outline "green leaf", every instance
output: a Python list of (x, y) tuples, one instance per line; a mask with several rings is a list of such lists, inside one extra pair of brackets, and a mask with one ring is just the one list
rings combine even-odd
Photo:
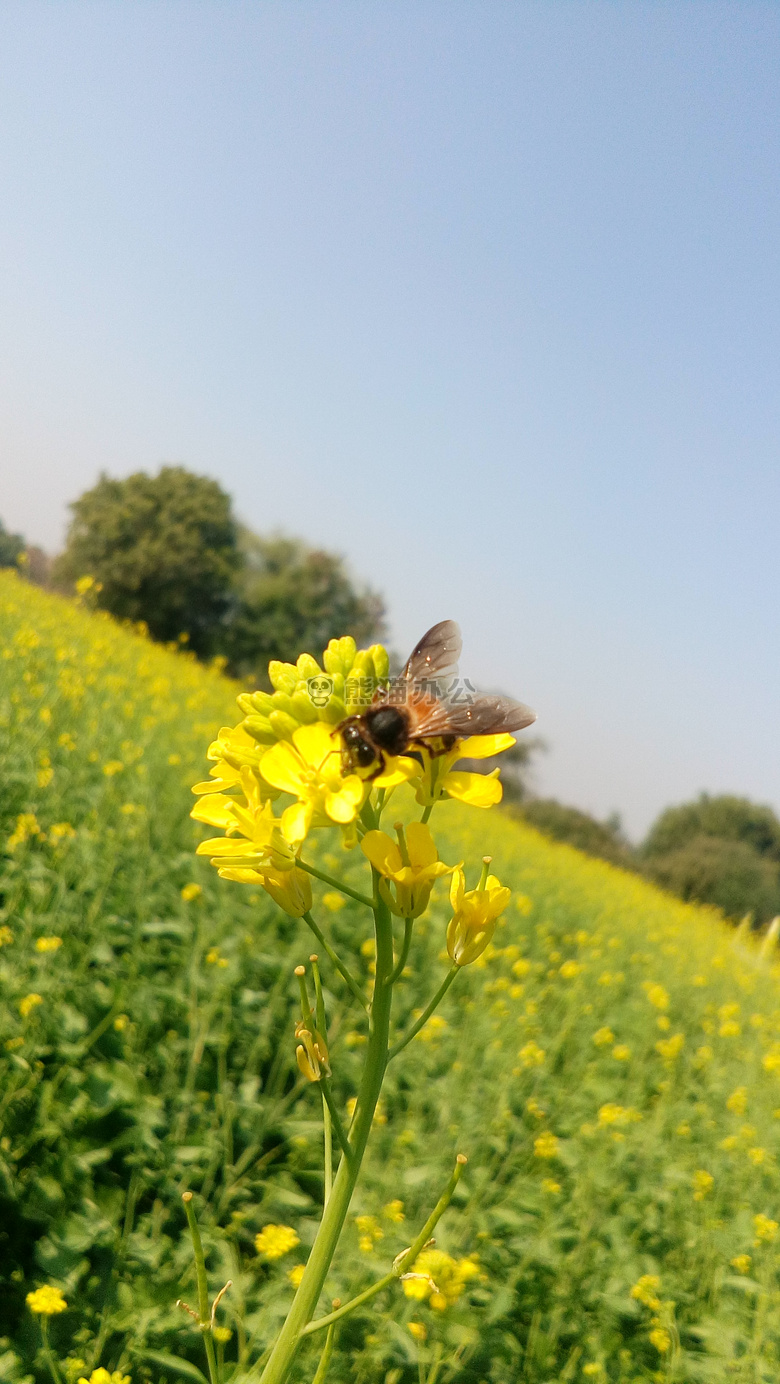
[(206, 1377), (195, 1365), (188, 1361), (166, 1352), (156, 1351), (144, 1351), (141, 1356), (194, 1381), (198, 1384), (208, 1384)]

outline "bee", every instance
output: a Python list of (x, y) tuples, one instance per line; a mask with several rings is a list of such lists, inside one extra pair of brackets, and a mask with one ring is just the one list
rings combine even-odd
[(398, 679), (388, 688), (379, 688), (365, 714), (349, 716), (337, 728), (342, 736), (345, 768), (351, 771), (370, 768), (373, 772), (364, 776), (372, 780), (383, 771), (387, 758), (404, 754), (413, 746), (425, 747), (432, 756), (448, 753), (458, 739), (473, 735), (489, 735), (520, 730), (536, 721), (536, 713), (528, 707), (507, 697), (493, 695), (477, 696), (462, 704), (428, 691), (433, 686), (438, 694), (437, 680), (455, 677), (462, 644), (460, 629), (455, 621), (447, 620), (434, 625), (417, 644)]

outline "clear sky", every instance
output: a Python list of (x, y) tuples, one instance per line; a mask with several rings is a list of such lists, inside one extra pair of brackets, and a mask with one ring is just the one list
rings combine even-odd
[(434, 620), (460, 619), (470, 677), (532, 702), (551, 751), (538, 763), (537, 788), (602, 815), (617, 808), (636, 837), (663, 806), (705, 790), (741, 792), (780, 808), (778, 584), (779, 576), (780, 5), (741, 3), (540, 3), (440, 0), (129, 3), (0, 3), (0, 517), (51, 551), (61, 543), (69, 502), (98, 477), (179, 462), (223, 481), (244, 520), (261, 532), (279, 528), (336, 549), (389, 600), (393, 645), (403, 654)]

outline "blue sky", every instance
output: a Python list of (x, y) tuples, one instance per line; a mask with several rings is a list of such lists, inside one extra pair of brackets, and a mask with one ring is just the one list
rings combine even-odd
[(51, 551), (61, 542), (69, 502), (98, 477), (179, 462), (223, 481), (243, 518), (260, 532), (280, 528), (345, 553), (355, 573), (386, 593), (395, 647), (404, 654), (427, 625), (450, 615), (462, 621), (468, 675), (533, 703), (551, 751), (538, 761), (537, 788), (602, 815), (617, 808), (636, 837), (663, 806), (703, 791), (738, 791), (780, 807), (778, 586), (780, 191), (780, 6), (743, 3), (305, 3), (21, 3), (0, 6), (0, 516)]

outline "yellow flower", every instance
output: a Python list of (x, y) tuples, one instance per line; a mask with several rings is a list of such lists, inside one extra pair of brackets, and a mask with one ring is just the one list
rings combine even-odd
[(78, 1379), (78, 1384), (131, 1384), (131, 1375), (124, 1375), (119, 1371), (110, 1372), (102, 1366), (92, 1371), (88, 1379), (83, 1376)]
[(594, 1032), (592, 1040), (595, 1045), (599, 1047), (608, 1045), (614, 1042), (615, 1035), (610, 1028), (605, 1026)]
[(668, 993), (662, 985), (646, 983), (644, 987), (649, 1001), (652, 1005), (660, 1010), (666, 1009), (669, 1004), (669, 998)]
[(559, 1141), (557, 1137), (549, 1132), (544, 1132), (535, 1138), (534, 1143), (534, 1156), (541, 1159), (552, 1159), (557, 1156), (559, 1149)]
[(458, 741), (452, 749), (441, 755), (432, 755), (428, 749), (423, 747), (418, 750), (422, 760), (422, 769), (417, 766), (414, 775), (417, 782), (416, 797), (421, 805), (430, 806), (442, 797), (449, 797), (477, 807), (487, 808), (500, 802), (503, 792), (498, 768), (487, 774), (453, 770), (452, 766), (459, 760), (491, 758), (516, 744), (515, 738), (507, 733), (498, 735), (472, 736)]
[[(535, 1041), (531, 1040), (520, 1049), (518, 1055), (520, 1061), (523, 1067), (529, 1068), (542, 1065), (546, 1056), (545, 1052)], [(532, 1109), (531, 1113), (535, 1113)]]
[(48, 1316), (59, 1314), (67, 1309), (67, 1303), (60, 1289), (52, 1285), (45, 1285), (27, 1294), (26, 1299), (26, 1304), (33, 1314)]
[[(357, 774), (342, 775), (341, 750), (331, 728), (323, 721), (295, 729), (291, 741), (281, 741), (268, 750), (262, 759), (261, 772), (266, 783), (297, 798), (297, 802), (286, 809), (282, 816), (282, 829), (286, 838), (297, 845), (303, 841), (312, 827), (338, 825), (346, 830), (346, 839), (352, 844), (356, 838), (354, 823), (369, 788)], [(381, 775), (372, 782), (381, 786), (386, 776)]]
[(190, 814), (196, 820), (223, 827), (230, 833), (241, 833), (240, 839), (230, 836), (211, 838), (199, 844), (196, 854), (209, 856), (221, 877), (243, 883), (260, 884), (283, 910), (292, 916), (300, 917), (312, 907), (312, 892), (309, 877), (295, 865), (294, 852), (273, 812), (270, 801), (261, 802), (259, 795), (254, 794), (254, 784), (246, 774), (245, 794), (252, 794), (254, 799), (245, 806), (223, 794), (212, 794), (202, 797)]
[(598, 1110), (598, 1122), (600, 1127), (607, 1127), (613, 1125), (621, 1125), (642, 1120), (639, 1112), (631, 1108), (625, 1108), (619, 1105), (611, 1103), (606, 1103)]
[(39, 953), (47, 953), (57, 951), (62, 944), (63, 938), (54, 935), (40, 937), (36, 940), (35, 947)]
[(305, 1265), (301, 1264), (298, 1264), (288, 1271), (287, 1277), (291, 1284), (297, 1289), (303, 1277), (305, 1270)]
[(270, 1261), (274, 1261), (282, 1257), (300, 1243), (298, 1235), (292, 1227), (273, 1224), (267, 1224), (255, 1237), (255, 1245), (258, 1255)]
[(696, 1170), (693, 1175), (694, 1200), (701, 1200), (710, 1193), (714, 1185), (714, 1178), (710, 1173), (704, 1170)]
[(363, 1215), (355, 1217), (355, 1221), (359, 1235), (359, 1247), (362, 1253), (371, 1253), (376, 1242), (384, 1237), (384, 1232), (376, 1217), (369, 1215)]
[(657, 1349), (659, 1353), (664, 1353), (668, 1352), (671, 1346), (671, 1338), (669, 1332), (664, 1328), (659, 1326), (652, 1329), (649, 1334), (649, 1339), (651, 1343)]
[(7, 847), (11, 852), (20, 844), (24, 843), (32, 837), (42, 835), (39, 823), (33, 813), (20, 813), (17, 818), (14, 831), (8, 839)]
[(411, 1320), (408, 1324), (408, 1328), (414, 1339), (423, 1343), (427, 1338), (427, 1328), (421, 1323)]
[(18, 1007), (22, 1018), (26, 1018), (36, 1007), (42, 1003), (42, 996), (36, 993), (30, 993), (21, 1000)]
[(551, 1195), (556, 1195), (560, 1194), (562, 1189), (560, 1184), (555, 1180), (548, 1178), (544, 1178), (542, 1181), (542, 1187), (545, 1192)]
[(361, 843), (362, 851), (381, 876), (380, 892), (393, 913), (401, 917), (416, 918), (427, 909), (434, 881), (458, 867), (449, 867), (439, 860), (436, 846), (428, 826), (419, 822), (412, 822), (405, 831), (401, 823), (395, 823), (398, 845), (383, 831), (373, 830), (366, 833)]
[(755, 1165), (760, 1165), (766, 1160), (766, 1150), (761, 1147), (752, 1147), (747, 1150), (748, 1159)]
[(461, 867), (456, 867), (451, 880), (450, 898), (453, 914), (447, 929), (447, 952), (452, 961), (459, 966), (470, 964), (480, 956), (492, 938), (498, 918), (507, 906), (512, 892), (506, 887), (501, 886), (497, 877), (487, 874), (490, 858), (484, 857), (482, 877), (478, 888), (467, 892), (465, 888), (465, 876)]
[(661, 1303), (657, 1296), (657, 1291), (660, 1287), (660, 1277), (648, 1274), (641, 1277), (630, 1291), (630, 1296), (655, 1311), (660, 1309)]
[(192, 882), (184, 886), (181, 891), (181, 898), (186, 902), (191, 902), (201, 897), (202, 889), (199, 884)]
[(631, 1057), (631, 1049), (625, 1045), (617, 1045), (613, 1050), (612, 1055), (615, 1060), (622, 1061), (629, 1061)]
[(670, 1061), (678, 1057), (684, 1045), (685, 1039), (683, 1033), (678, 1033), (665, 1040), (660, 1040), (655, 1044), (656, 1050), (665, 1060)]
[(747, 1105), (747, 1087), (738, 1087), (728, 1098), (726, 1102), (727, 1108), (734, 1113), (740, 1115), (744, 1115)]
[(731, 1259), (730, 1263), (732, 1267), (736, 1269), (738, 1273), (745, 1275), (749, 1273), (752, 1262), (752, 1257), (748, 1254), (740, 1254)]
[(762, 1213), (754, 1215), (755, 1246), (763, 1242), (771, 1243), (775, 1238), (780, 1227), (777, 1221), (771, 1219)]
[(463, 1258), (457, 1261), (443, 1251), (436, 1249), (427, 1249), (420, 1254), (408, 1274), (401, 1275), (405, 1296), (422, 1301), (427, 1299), (434, 1310), (443, 1311), (458, 1300), (467, 1282), (480, 1273), (479, 1267), (473, 1258)]
[(400, 1223), (405, 1219), (403, 1209), (404, 1203), (399, 1200), (393, 1200), (383, 1207), (383, 1213), (384, 1217), (394, 1223)]

